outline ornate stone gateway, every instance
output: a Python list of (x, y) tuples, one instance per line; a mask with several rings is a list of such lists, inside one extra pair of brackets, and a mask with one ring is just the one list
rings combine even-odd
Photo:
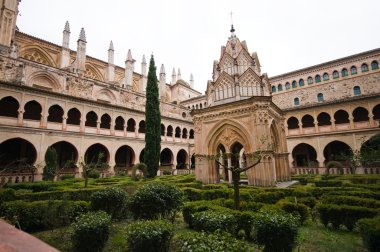
[(256, 52), (250, 56), (245, 41), (241, 42), (235, 35), (232, 26), (231, 35), (228, 41), (226, 47), (222, 47), (220, 62), (214, 61), (213, 81), (209, 81), (206, 92), (208, 107), (200, 110), (193, 110), (192, 114), (195, 128), (196, 178), (204, 183), (218, 183), (221, 179), (231, 181), (231, 175), (216, 163), (216, 158), (225, 157), (224, 161), (228, 167), (237, 163), (241, 166), (248, 166), (255, 161), (250, 157), (261, 155), (261, 161), (258, 165), (247, 171), (248, 181), (250, 185), (267, 186), (272, 186), (278, 181), (285, 181), (290, 179), (290, 173), (285, 135), (283, 113), (272, 101), (269, 82), (266, 74), (261, 75), (260, 66)]

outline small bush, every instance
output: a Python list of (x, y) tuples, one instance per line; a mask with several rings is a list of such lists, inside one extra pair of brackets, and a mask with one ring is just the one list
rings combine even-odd
[(285, 197), (285, 193), (277, 189), (276, 190), (278, 191), (268, 192), (263, 192), (255, 195), (254, 197), (254, 201), (268, 204), (274, 204), (281, 199)]
[(342, 181), (338, 180), (319, 180), (321, 181), (316, 181), (314, 182), (316, 187), (341, 187), (343, 183)]
[(180, 208), (183, 204), (183, 192), (177, 187), (169, 184), (159, 183), (155, 182), (155, 183), (148, 184), (138, 189), (135, 193), (130, 199), (128, 205), (129, 209), (132, 213), (135, 219), (149, 219), (170, 218), (174, 219), (176, 213)]
[(59, 178), (61, 181), (69, 179), (74, 179), (75, 177), (75, 175), (65, 174), (66, 175), (61, 175)]
[(195, 213), (192, 217), (192, 225), (194, 229), (200, 231), (213, 232), (217, 230), (221, 230), (228, 233), (235, 234), (237, 230), (237, 223), (235, 218), (233, 214), (226, 212), (210, 210)]
[(34, 183), (27, 182), (23, 183), (7, 184), (3, 187), (6, 188), (11, 188), (15, 190), (24, 189), (31, 190), (34, 192), (38, 192), (55, 190), (58, 185), (57, 183), (54, 183), (50, 181), (42, 181), (40, 182), (32, 182)]
[(284, 200), (277, 203), (280, 209), (284, 210), (286, 212), (291, 214), (295, 214), (299, 216), (301, 224), (303, 224), (307, 219), (309, 215), (309, 209), (306, 205), (299, 203), (294, 203), (287, 201)]
[(97, 179), (100, 178), (100, 172), (98, 170), (94, 169), (93, 169), (89, 172), (88, 177), (89, 178)]
[(354, 206), (341, 205), (327, 204), (321, 204), (317, 206), (320, 217), (322, 223), (326, 226), (331, 223), (334, 229), (338, 228), (342, 225), (346, 226), (347, 229), (352, 230), (354, 226), (359, 219), (366, 218), (371, 218), (377, 215), (377, 210), (369, 208)]
[(223, 252), (227, 251), (230, 252), (251, 251), (247, 243), (238, 240), (231, 235), (231, 234), (219, 232), (211, 233), (197, 232), (195, 233), (184, 233), (175, 238), (175, 241), (173, 242), (172, 251), (177, 252), (186, 252), (190, 251), (197, 252), (207, 252), (211, 251), (216, 252)]
[(98, 210), (102, 210), (110, 214), (113, 219), (119, 219), (126, 218), (127, 202), (127, 194), (124, 190), (115, 187), (111, 187), (106, 189), (98, 191), (92, 194), (91, 199), (91, 205), (92, 209), (96, 211)]
[(102, 211), (96, 212), (91, 212), (84, 214), (77, 218), (75, 222), (72, 224), (73, 232), (71, 238), (73, 243), (73, 247), (78, 251), (86, 251), (90, 252), (97, 251), (101, 251), (107, 241), (109, 236), (109, 232), (111, 221), (111, 217), (106, 213)]
[(88, 211), (89, 207), (89, 203), (82, 201), (63, 201), (59, 200), (49, 201), (43, 201), (27, 202), (18, 200), (18, 201), (5, 202), (1, 206), (0, 215), (12, 222), (18, 222), (22, 230), (30, 232), (31, 231), (37, 231), (50, 229), (69, 225), (74, 219), (78, 215)]
[(186, 187), (182, 188), (182, 190), (184, 193), (186, 199), (190, 201), (198, 201), (203, 199), (203, 190), (189, 187)]
[(372, 219), (362, 219), (358, 221), (359, 231), (362, 237), (364, 245), (369, 251), (370, 252), (375, 252), (380, 251), (380, 216), (379, 216)]
[(135, 164), (132, 168), (132, 174), (131, 174), (133, 182), (134, 181), (138, 181), (139, 179), (140, 178), (136, 175), (136, 171), (139, 170), (142, 172), (144, 177), (147, 177), (147, 168), (146, 164), (142, 163), (137, 163), (139, 164)]
[(291, 252), (295, 246), (298, 232), (297, 227), (297, 219), (291, 215), (277, 212), (273, 211), (267, 212), (261, 212), (255, 220), (254, 229), (254, 238), (256, 242), (265, 246), (263, 251), (276, 251)]
[(4, 189), (0, 189), (0, 206), (3, 202), (15, 200), (16, 198), (15, 190), (11, 188), (6, 188)]
[(352, 196), (332, 196), (327, 195), (322, 197), (322, 203), (341, 205), (360, 206), (361, 206), (369, 208), (380, 208), (380, 201), (376, 201), (378, 200), (364, 198)]
[(164, 252), (169, 251), (170, 243), (171, 239), (173, 235), (173, 225), (166, 221), (157, 220), (153, 221), (140, 221), (133, 223), (128, 226), (127, 233), (127, 251), (136, 252)]

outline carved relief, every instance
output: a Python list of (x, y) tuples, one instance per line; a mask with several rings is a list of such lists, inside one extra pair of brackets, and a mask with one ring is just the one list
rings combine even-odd
[(93, 82), (84, 80), (76, 77), (68, 77), (67, 80), (67, 86), (68, 92), (69, 94), (81, 97), (85, 97), (88, 98), (92, 96), (93, 84)]

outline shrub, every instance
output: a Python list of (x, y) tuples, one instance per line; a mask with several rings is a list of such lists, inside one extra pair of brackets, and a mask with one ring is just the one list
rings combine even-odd
[(250, 251), (250, 249), (246, 243), (238, 240), (231, 235), (231, 234), (219, 232), (211, 233), (197, 232), (195, 233), (184, 233), (175, 238), (173, 243), (172, 250), (176, 252), (186, 252), (190, 251), (197, 252), (207, 252), (211, 251), (216, 252), (224, 252), (226, 251), (231, 252)]
[(267, 212), (261, 212), (255, 220), (254, 227), (254, 238), (257, 243), (264, 245), (264, 251), (278, 251), (291, 252), (295, 246), (298, 232), (297, 227), (297, 219), (289, 214), (281, 213), (273, 211)]
[(147, 219), (170, 218), (174, 218), (176, 213), (180, 208), (183, 204), (183, 193), (178, 187), (168, 184), (160, 183), (154, 182), (156, 183), (151, 183), (139, 188), (131, 198), (128, 204), (130, 211), (132, 212), (135, 219)]
[(0, 189), (0, 206), (2, 202), (11, 201), (16, 199), (15, 190), (10, 188), (6, 188), (4, 189)]
[(45, 180), (49, 180), (53, 181), (56, 175), (58, 167), (57, 158), (57, 153), (54, 147), (48, 147), (45, 156), (45, 162), (46, 164), (43, 169), (43, 179)]
[(233, 214), (223, 211), (208, 210), (204, 211), (198, 212), (192, 215), (192, 227), (196, 230), (200, 231), (213, 232), (217, 230), (221, 230), (233, 234), (235, 234), (237, 230), (237, 223), (235, 218)]
[(368, 252), (373, 252), (380, 251), (380, 216), (379, 216), (372, 219), (362, 219), (358, 221), (359, 231), (362, 237), (364, 245), (370, 251)]
[(32, 193), (28, 193), (17, 195), (17, 199), (28, 201), (50, 200), (60, 200), (64, 199), (69, 200), (90, 201), (92, 193), (104, 189), (102, 188), (93, 188), (87, 189), (83, 188), (81, 189), (69, 189), (61, 191), (51, 191)]
[(341, 187), (343, 183), (341, 182), (343, 181), (337, 180), (319, 180), (321, 181), (316, 181), (314, 182), (316, 187)]
[(203, 198), (203, 190), (197, 189), (196, 188), (184, 187), (182, 190), (184, 194), (186, 199), (190, 201), (195, 201), (202, 200)]
[(137, 177), (136, 172), (138, 170), (140, 170), (143, 174), (144, 177), (148, 176), (147, 175), (147, 168), (146, 164), (142, 163), (137, 163), (139, 164), (135, 164), (132, 168), (132, 174), (131, 174), (133, 182), (134, 181), (138, 181), (139, 179), (139, 177)]
[(288, 213), (292, 214), (296, 214), (300, 217), (300, 221), (302, 225), (307, 219), (309, 215), (309, 210), (307, 206), (303, 204), (299, 203), (293, 203), (288, 201), (282, 200), (277, 203), (280, 209), (281, 209)]
[(123, 190), (119, 188), (114, 187), (110, 187), (103, 190), (98, 191), (92, 194), (91, 199), (91, 205), (92, 209), (96, 211), (98, 210), (102, 210), (110, 214), (113, 219), (120, 219), (126, 217), (127, 201), (127, 193)]
[(215, 199), (224, 198), (226, 199), (229, 198), (231, 190), (225, 189), (216, 189), (212, 190), (204, 190), (203, 195), (203, 199), (206, 200), (211, 200)]
[(98, 170), (94, 169), (93, 169), (89, 171), (88, 178), (91, 178), (96, 179), (100, 178), (100, 172)]
[(57, 183), (54, 183), (50, 181), (42, 181), (40, 182), (35, 182), (31, 183), (29, 182), (25, 183), (7, 184), (3, 187), (6, 188), (11, 188), (15, 190), (24, 189), (31, 190), (34, 192), (48, 191), (55, 190), (58, 185)]
[(140, 221), (133, 223), (128, 226), (127, 233), (127, 251), (136, 252), (144, 251), (145, 252), (162, 252), (169, 251), (170, 243), (171, 239), (173, 235), (173, 228), (172, 224), (166, 221), (158, 220), (151, 221)]
[(359, 219), (366, 218), (371, 218), (377, 215), (377, 210), (369, 208), (354, 206), (341, 205), (327, 204), (321, 204), (317, 206), (320, 217), (322, 223), (326, 226), (330, 223), (332, 224), (333, 228), (337, 229), (340, 225), (344, 225), (347, 229), (352, 230), (354, 226)]
[(79, 216), (76, 220), (72, 225), (73, 231), (71, 238), (73, 243), (73, 247), (78, 251), (90, 251), (88, 252), (97, 251), (101, 251), (107, 241), (109, 236), (109, 232), (111, 221), (111, 217), (106, 213), (102, 211), (96, 212), (90, 212)]
[(255, 195), (254, 197), (254, 201), (269, 204), (274, 204), (279, 200), (285, 197), (285, 193), (277, 189), (277, 191), (271, 192), (263, 192)]
[(343, 166), (341, 162), (337, 161), (329, 161), (326, 165), (326, 173), (329, 174), (331, 168), (337, 168), (337, 171), (338, 169), (339, 174), (343, 174)]
[(65, 174), (66, 175), (61, 175), (59, 178), (61, 181), (69, 179), (74, 179), (75, 177), (75, 175)]
[(26, 231), (36, 231), (50, 229), (68, 225), (73, 221), (75, 217), (82, 213), (87, 212), (89, 208), (89, 203), (82, 201), (63, 201), (59, 200), (49, 201), (43, 201), (27, 202), (18, 200), (18, 201), (5, 202), (1, 206), (0, 215), (13, 222), (17, 221), (22, 229)]
[(369, 208), (380, 208), (380, 201), (376, 201), (378, 200), (364, 198), (352, 196), (332, 196), (327, 195), (322, 197), (322, 201), (323, 203), (341, 205), (360, 206), (366, 207)]

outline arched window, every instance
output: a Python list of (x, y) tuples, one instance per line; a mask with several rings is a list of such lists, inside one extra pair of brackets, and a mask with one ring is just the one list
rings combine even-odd
[(63, 116), (64, 112), (62, 108), (58, 105), (54, 105), (50, 107), (48, 111), (49, 115), (48, 116), (47, 121), (50, 122), (62, 123), (63, 121)]
[(76, 125), (80, 125), (80, 122), (81, 114), (79, 110), (75, 108), (71, 108), (68, 112), (67, 116), (68, 116), (66, 123), (69, 124)]
[(6, 97), (4, 97), (4, 98), (0, 100), (0, 116), (11, 117), (17, 118), (18, 117), (18, 113), (19, 105), (18, 101), (14, 98), (10, 96)]
[(304, 86), (304, 80), (302, 79), (299, 80), (299, 85), (300, 87)]
[(316, 75), (315, 78), (315, 82), (317, 83), (321, 82), (321, 79), (320, 75)]
[(294, 105), (296, 106), (300, 105), (300, 101), (298, 97), (296, 98), (294, 98)]
[(339, 73), (336, 69), (334, 72), (333, 70), (333, 79), (335, 79), (339, 78)]
[(26, 103), (24, 107), (24, 111), (23, 117), (24, 119), (35, 120), (39, 120), (41, 119), (41, 115), (42, 109), (41, 105), (37, 102), (33, 100)]
[(354, 93), (354, 95), (361, 95), (361, 90), (359, 86), (355, 86), (353, 89)]
[(111, 125), (111, 117), (106, 113), (102, 115), (101, 118), (100, 128), (109, 129), (110, 129)]
[(363, 63), (361, 67), (361, 71), (363, 72), (367, 72), (368, 70), (368, 65), (365, 63)]
[(276, 92), (276, 88), (277, 87), (273, 86), (270, 88), (272, 89), (272, 93), (275, 93)]
[(329, 76), (328, 73), (324, 73), (323, 75), (323, 79), (324, 81), (328, 81), (329, 80)]
[(86, 116), (85, 126), (90, 127), (97, 127), (97, 121), (98, 117), (96, 113), (93, 111), (91, 111), (87, 113)]
[(279, 90), (277, 91), (282, 91), (283, 89), (282, 85), (280, 84), (279, 84), (277, 89)]
[(367, 121), (369, 120), (368, 111), (368, 110), (362, 107), (357, 107), (353, 112), (352, 114), (354, 118), (353, 119), (354, 122)]
[(324, 101), (324, 97), (322, 93), (318, 93), (317, 97), (317, 101), (319, 102), (323, 102)]
[(125, 120), (124, 119), (122, 116), (118, 116), (115, 121), (115, 124), (114, 129), (116, 130), (123, 131), (124, 129)]
[(352, 66), (350, 69), (351, 75), (353, 75), (357, 74), (357, 70), (356, 66)]
[(372, 71), (373, 70), (379, 69), (379, 66), (377, 61), (373, 61), (371, 64)]
[(297, 86), (297, 82), (294, 80), (292, 83), (292, 88), (296, 88)]
[(342, 77), (344, 77), (348, 76), (348, 72), (346, 68), (342, 69), (342, 75), (341, 73)]
[(285, 89), (288, 90), (290, 89), (290, 83), (288, 81), (285, 85)]
[(297, 118), (295, 117), (290, 117), (287, 121), (288, 129), (295, 129), (299, 128), (299, 123)]
[(313, 78), (312, 77), (308, 77), (308, 79), (307, 80), (309, 85), (313, 84)]

